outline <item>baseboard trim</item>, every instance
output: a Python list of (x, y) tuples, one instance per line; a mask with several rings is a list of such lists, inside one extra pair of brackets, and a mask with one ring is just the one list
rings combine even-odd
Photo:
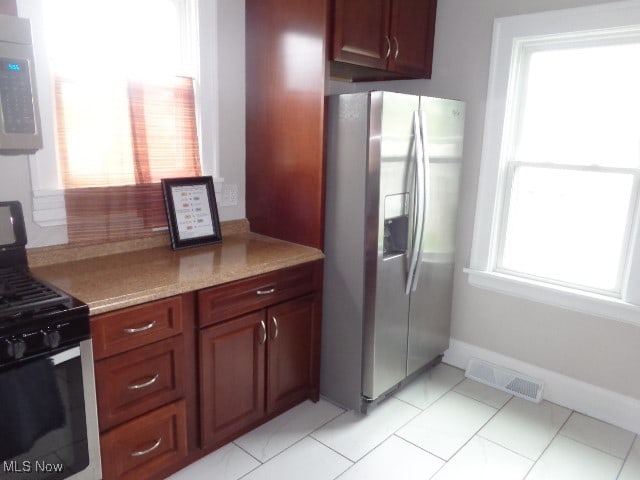
[(451, 338), (449, 348), (445, 353), (443, 362), (465, 370), (470, 358), (476, 358), (517, 371), (532, 377), (538, 378), (544, 381), (543, 398), (549, 401), (634, 432), (640, 434), (640, 400), (611, 391), (498, 353)]

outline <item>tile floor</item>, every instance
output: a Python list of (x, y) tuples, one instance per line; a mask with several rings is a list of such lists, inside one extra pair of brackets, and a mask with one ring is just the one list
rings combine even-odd
[(252, 431), (172, 476), (170, 480), (317, 480), (371, 480), (392, 478), (402, 480), (640, 480), (640, 439), (635, 434), (548, 402), (534, 404), (464, 378), (463, 371), (442, 363), (417, 379), (365, 416), (339, 408), (325, 400), (316, 403), (306, 402)]

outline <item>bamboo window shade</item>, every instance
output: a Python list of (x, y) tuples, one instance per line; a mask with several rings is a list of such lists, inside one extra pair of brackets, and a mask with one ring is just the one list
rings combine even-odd
[(58, 150), (62, 183), (65, 190), (68, 236), (71, 243), (126, 239), (152, 235), (154, 228), (166, 226), (166, 218), (160, 181), (163, 178), (197, 176), (201, 174), (193, 86), (193, 79), (186, 77), (174, 77), (146, 82), (108, 79), (87, 85), (57, 76), (55, 84)]

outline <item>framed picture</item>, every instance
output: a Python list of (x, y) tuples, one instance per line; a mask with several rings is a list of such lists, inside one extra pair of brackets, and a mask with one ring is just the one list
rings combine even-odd
[(172, 249), (177, 249), (214, 243), (221, 242), (222, 238), (212, 177), (208, 176), (198, 177), (174, 178), (161, 180), (168, 220)]

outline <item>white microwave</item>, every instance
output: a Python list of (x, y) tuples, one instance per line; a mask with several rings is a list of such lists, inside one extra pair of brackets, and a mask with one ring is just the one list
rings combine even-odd
[(13, 16), (0, 15), (0, 155), (12, 155), (33, 153), (37, 150), (42, 148), (42, 138), (35, 82), (34, 59), (30, 24), (29, 20)]

